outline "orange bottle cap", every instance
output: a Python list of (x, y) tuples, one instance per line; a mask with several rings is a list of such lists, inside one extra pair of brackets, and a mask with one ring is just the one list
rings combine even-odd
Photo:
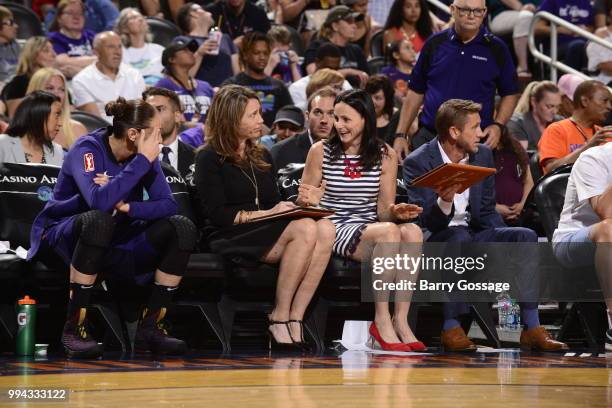
[(18, 302), (18, 304), (22, 305), (27, 304), (36, 304), (36, 302), (33, 298), (32, 300), (27, 294), (23, 299), (19, 299)]

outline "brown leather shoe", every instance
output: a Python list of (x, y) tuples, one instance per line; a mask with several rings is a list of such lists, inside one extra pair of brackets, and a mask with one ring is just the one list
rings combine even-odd
[(569, 349), (565, 343), (554, 340), (543, 326), (539, 326), (534, 328), (522, 331), (520, 338), (520, 345), (522, 349), (541, 351), (564, 351)]
[(453, 328), (446, 331), (442, 331), (441, 340), (444, 351), (476, 351), (477, 347), (467, 336), (461, 327), (458, 326)]

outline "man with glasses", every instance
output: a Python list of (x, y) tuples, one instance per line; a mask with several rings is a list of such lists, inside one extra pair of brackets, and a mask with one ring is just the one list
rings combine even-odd
[(313, 143), (319, 140), (328, 138), (333, 128), (334, 118), (334, 103), (337, 93), (332, 87), (325, 87), (315, 92), (310, 98), (308, 102), (308, 110), (306, 113), (306, 118), (308, 122), (308, 127), (307, 131), (285, 140), (274, 145), (270, 150), (275, 167), (278, 171), (291, 163), (305, 163), (308, 152)]
[[(412, 72), (407, 96), (404, 101), (394, 145), (400, 159), (406, 155), (411, 144), (413, 150), (436, 137), (435, 124), (435, 116), (438, 109), (443, 102), (453, 98), (471, 100), (482, 105), (481, 115), (483, 132), (487, 138), (485, 144), (492, 148), (497, 146), (506, 124), (513, 112), (518, 99), (518, 87), (515, 68), (510, 52), (504, 42), (488, 32), (482, 24), (486, 14), (485, 0), (455, 0), (450, 7), (454, 22), (452, 27), (432, 36), (427, 40)], [(411, 137), (406, 137), (409, 126), (414, 121), (422, 104), (423, 111), (419, 119), (419, 130)], [(494, 103), (496, 92), (502, 97), (496, 111)]]
[(14, 19), (11, 11), (7, 7), (0, 6), (0, 19), (1, 23), (0, 32), (0, 83), (4, 84), (6, 81), (14, 75), (18, 62), (20, 51), (20, 46), (15, 40), (18, 26)]

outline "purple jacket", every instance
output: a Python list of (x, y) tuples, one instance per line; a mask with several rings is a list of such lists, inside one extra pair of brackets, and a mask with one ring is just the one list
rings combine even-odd
[[(105, 128), (101, 128), (77, 140), (65, 157), (53, 194), (53, 199), (49, 201), (33, 223), (30, 239), (32, 245), (27, 256), (30, 260), (37, 252), (45, 230), (69, 220), (73, 216), (92, 210), (100, 210), (106, 212), (113, 212), (115, 206), (120, 200), (130, 204), (130, 210), (126, 217), (118, 217), (118, 222), (125, 220), (129, 222), (134, 219), (153, 220), (171, 216), (177, 214), (177, 207), (165, 178), (158, 159), (151, 163), (143, 154), (137, 154), (123, 163), (118, 163), (112, 154), (108, 141), (109, 131)], [(108, 183), (102, 187), (92, 182), (97, 173), (105, 173), (111, 177)]]

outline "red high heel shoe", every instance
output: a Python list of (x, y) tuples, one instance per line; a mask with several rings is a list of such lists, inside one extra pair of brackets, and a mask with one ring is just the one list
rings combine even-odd
[(379, 332), (375, 323), (373, 322), (369, 328), (369, 332), (371, 336), (372, 348), (374, 347), (377, 342), (381, 349), (387, 351), (395, 351), (408, 352), (413, 351), (409, 344), (401, 343), (388, 343), (383, 340)]
[(403, 343), (410, 347), (412, 351), (418, 352), (420, 351), (424, 351), (428, 348), (426, 346), (423, 342), (419, 341), (415, 341), (417, 342)]

